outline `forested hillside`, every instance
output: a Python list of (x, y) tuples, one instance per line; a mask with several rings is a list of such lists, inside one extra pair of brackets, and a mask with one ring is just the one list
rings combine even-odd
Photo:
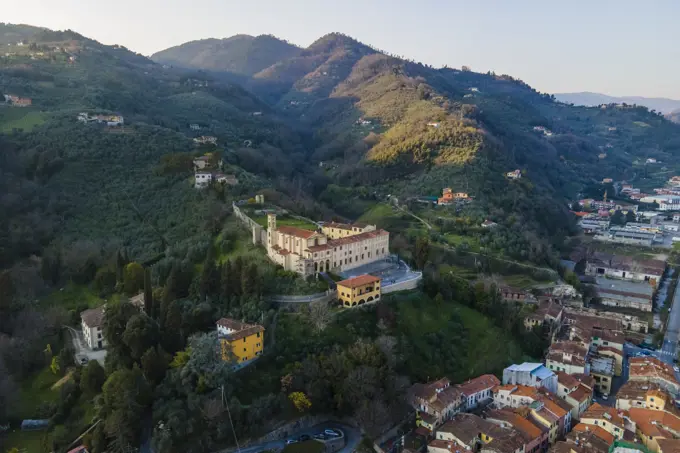
[(293, 57), (301, 51), (298, 47), (269, 35), (262, 35), (255, 37), (247, 35), (237, 35), (224, 39), (207, 39), (189, 42), (152, 54), (151, 59), (162, 64), (173, 65), (184, 68), (203, 69), (222, 72), (226, 72), (237, 75), (251, 76), (283, 59)]

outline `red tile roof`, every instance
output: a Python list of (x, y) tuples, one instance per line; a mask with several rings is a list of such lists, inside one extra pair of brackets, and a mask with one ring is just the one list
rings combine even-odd
[(86, 310), (81, 313), (81, 318), (87, 326), (91, 328), (96, 327), (101, 327), (103, 323), (104, 315), (104, 306), (99, 307)]
[(255, 324), (248, 324), (229, 318), (222, 318), (216, 322), (218, 325), (235, 331), (229, 334), (220, 337), (230, 341), (232, 341), (241, 339), (265, 330), (263, 326)]
[(606, 442), (611, 445), (615, 440), (614, 436), (599, 426), (589, 425), (583, 423), (579, 423), (572, 428), (576, 433), (583, 432), (591, 432), (598, 437)]
[(342, 286), (348, 288), (354, 288), (372, 283), (379, 282), (382, 280), (378, 277), (376, 277), (369, 274), (365, 274), (360, 276), (344, 280), (337, 283), (338, 286)]
[(491, 389), (497, 386), (501, 383), (499, 379), (494, 375), (486, 374), (472, 379), (467, 382), (462, 384), (458, 384), (456, 387), (460, 390), (467, 395), (471, 395), (479, 392), (486, 389)]

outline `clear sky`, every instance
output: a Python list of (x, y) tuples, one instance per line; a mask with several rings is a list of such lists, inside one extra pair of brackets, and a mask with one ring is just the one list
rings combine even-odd
[(680, 98), (680, 0), (342, 0), (114, 0), (1, 0), (0, 21), (38, 25), (54, 29), (71, 29), (106, 44), (119, 44), (146, 55), (187, 41), (211, 37), (227, 37), (237, 34), (273, 34), (304, 47), (328, 32), (343, 32), (381, 49), (435, 66), (470, 66), (473, 70), (483, 72), (491, 70), (516, 76), (543, 92), (593, 91), (613, 95), (632, 95)]

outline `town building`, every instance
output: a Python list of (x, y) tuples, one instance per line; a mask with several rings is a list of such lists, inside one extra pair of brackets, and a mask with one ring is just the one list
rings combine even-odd
[(680, 210), (680, 196), (669, 194), (659, 194), (655, 195), (651, 195), (640, 200), (643, 203), (649, 203), (647, 204), (657, 203), (659, 206), (657, 210), (660, 211), (676, 211)]
[(657, 410), (665, 410), (667, 405), (672, 406), (673, 400), (669, 394), (656, 383), (641, 381), (629, 381), (624, 384), (620, 388), (616, 394), (616, 409), (628, 410), (634, 407), (639, 408), (645, 408)]
[(10, 103), (12, 106), (21, 107), (27, 107), (32, 105), (32, 99), (30, 98), (26, 98), (14, 95), (5, 95), (5, 101)]
[(481, 226), (484, 228), (492, 228), (497, 226), (498, 225), (497, 223), (487, 219), (485, 221), (481, 223)]
[(644, 382), (657, 384), (661, 388), (674, 395), (680, 393), (680, 383), (676, 378), (672, 366), (654, 357), (631, 357), (629, 360), (629, 381)]
[(417, 412), (417, 424), (426, 428), (431, 432), (440, 425), (451, 418), (465, 408), (465, 399), (463, 393), (456, 387), (451, 385), (448, 379), (444, 378), (439, 380), (425, 384), (417, 383), (412, 386), (408, 393), (407, 399), (409, 403)]
[(663, 442), (665, 440), (672, 440), (680, 437), (680, 417), (677, 411), (659, 410), (633, 407), (629, 411), (630, 420), (635, 423), (636, 433), (646, 447), (655, 452), (663, 451), (665, 445), (666, 449), (679, 445), (676, 442), (672, 443)]
[(532, 387), (543, 387), (556, 394), (558, 381), (555, 373), (542, 364), (526, 362), (525, 363), (512, 365), (504, 369), (503, 374), (503, 384), (524, 385)]
[(570, 450), (574, 453), (610, 453), (610, 447), (615, 441), (616, 438), (599, 426), (587, 425), (579, 422), (565, 438), (565, 443), (570, 446)]
[(583, 229), (584, 233), (589, 234), (593, 234), (605, 232), (609, 230), (610, 222), (609, 220), (604, 220), (597, 217), (593, 218), (585, 217), (579, 221), (579, 226)]
[(367, 274), (337, 282), (337, 295), (339, 303), (344, 307), (352, 307), (379, 300), (381, 295), (381, 278)]
[(627, 412), (608, 407), (603, 406), (598, 403), (593, 403), (581, 417), (581, 423), (587, 425), (596, 426), (602, 428), (617, 439), (623, 439), (626, 428), (626, 423), (624, 417), (628, 416)]
[(561, 371), (570, 374), (575, 374), (580, 373), (585, 374), (589, 374), (589, 367), (588, 360), (589, 348), (580, 342), (571, 340), (567, 341), (556, 341), (550, 345), (546, 358), (546, 367), (555, 372)]
[(596, 355), (592, 355), (589, 359), (590, 370), (590, 374), (595, 379), (596, 390), (603, 394), (609, 394), (611, 391), (611, 387), (615, 371), (615, 358)]
[(609, 242), (650, 247), (658, 241), (658, 237), (656, 233), (645, 231), (641, 231), (635, 228), (619, 227), (611, 226), (607, 233), (600, 234), (595, 236), (594, 239)]
[(197, 144), (202, 145), (210, 144), (208, 145), (216, 145), (217, 143), (217, 138), (213, 136), (201, 136), (192, 140)]
[(596, 322), (600, 319), (612, 320), (615, 324), (608, 326), (608, 330), (612, 330), (617, 331), (622, 330), (639, 333), (647, 333), (649, 329), (649, 323), (645, 319), (631, 315), (619, 313), (600, 310), (593, 308), (580, 308), (566, 307), (564, 317), (567, 318), (572, 315), (576, 315), (583, 319), (588, 320), (588, 322)]
[(572, 420), (580, 420), (582, 415), (592, 403), (593, 394), (593, 390), (582, 383), (575, 377), (564, 372), (557, 372), (558, 380), (558, 390), (557, 395), (569, 404), (572, 408)]
[[(276, 215), (269, 213), (267, 217), (266, 246), (268, 255), (274, 262), (281, 265), (284, 269), (297, 272), (305, 277), (316, 273), (329, 271), (338, 272), (344, 272), (366, 264), (386, 259), (389, 255), (389, 233), (384, 230), (379, 230), (372, 226), (370, 230), (362, 232), (353, 232), (349, 236), (333, 239), (323, 232), (314, 231), (288, 226), (277, 227)], [(259, 236), (256, 231), (255, 238)]]
[(506, 173), (506, 177), (510, 179), (521, 179), (522, 176), (521, 171), (522, 170), (517, 169), (516, 170), (509, 172)]
[(438, 198), (438, 205), (446, 205), (454, 203), (458, 201), (468, 201), (470, 198), (467, 192), (453, 192), (451, 188), (444, 188), (443, 191), (442, 197)]
[(375, 225), (370, 225), (359, 223), (349, 224), (333, 222), (322, 224), (322, 233), (326, 235), (330, 239), (337, 239), (354, 236), (355, 235), (376, 230)]
[(650, 282), (655, 287), (657, 287), (666, 268), (666, 262), (661, 260), (639, 260), (628, 256), (616, 255), (600, 252), (596, 252), (587, 259), (585, 271), (586, 275), (601, 276), (626, 280)]
[(195, 123), (193, 123), (189, 125), (190, 129), (191, 130), (196, 131), (201, 129), (200, 125)]
[(485, 417), (486, 420), (499, 425), (504, 428), (509, 427), (513, 428), (521, 435), (524, 440), (524, 451), (527, 453), (534, 453), (543, 452), (548, 448), (549, 442), (549, 430), (544, 427), (533, 422), (526, 411), (519, 411), (504, 409), (497, 409), (486, 412)]
[(258, 358), (263, 353), (264, 347), (264, 327), (256, 324), (248, 324), (229, 318), (221, 318), (217, 323), (217, 329), (218, 337), (221, 347), (222, 360), (228, 361), (233, 357), (237, 365), (244, 365)]
[(525, 453), (525, 441), (519, 432), (510, 426), (505, 427), (471, 414), (460, 413), (456, 415), (437, 430), (436, 438), (428, 444), (428, 453), (451, 453), (457, 451), (463, 452), (469, 450), (481, 453)]
[(489, 402), (493, 399), (492, 389), (501, 383), (494, 375), (486, 374), (469, 380), (456, 386), (463, 394), (465, 399), (465, 410), (470, 410)]
[(562, 306), (559, 302), (551, 300), (540, 301), (536, 311), (526, 316), (524, 320), (524, 325), (527, 330), (532, 330), (534, 327), (547, 325), (551, 327), (554, 326), (558, 326), (561, 324), (564, 310)]
[(81, 326), (84, 339), (88, 347), (93, 350), (105, 348), (107, 344), (103, 334), (103, 326), (105, 306), (86, 310), (81, 313)]
[(628, 308), (646, 312), (651, 312), (653, 307), (653, 296), (655, 289), (651, 282), (642, 282), (619, 280), (598, 276), (596, 279), (596, 291), (601, 304), (607, 306)]
[(124, 118), (122, 115), (114, 114), (101, 114), (91, 115), (85, 112), (78, 113), (77, 119), (79, 122), (88, 123), (94, 123), (103, 124), (110, 127), (120, 126), (124, 126)]

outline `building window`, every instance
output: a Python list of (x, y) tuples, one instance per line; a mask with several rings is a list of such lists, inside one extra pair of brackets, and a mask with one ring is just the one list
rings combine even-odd
[(260, 332), (257, 332), (257, 337), (260, 338)]
[(246, 352), (246, 348), (243, 348), (243, 351)]
[(362, 254), (361, 257), (362, 261), (364, 258), (364, 254)]
[(246, 342), (246, 338), (243, 338), (243, 342)]

